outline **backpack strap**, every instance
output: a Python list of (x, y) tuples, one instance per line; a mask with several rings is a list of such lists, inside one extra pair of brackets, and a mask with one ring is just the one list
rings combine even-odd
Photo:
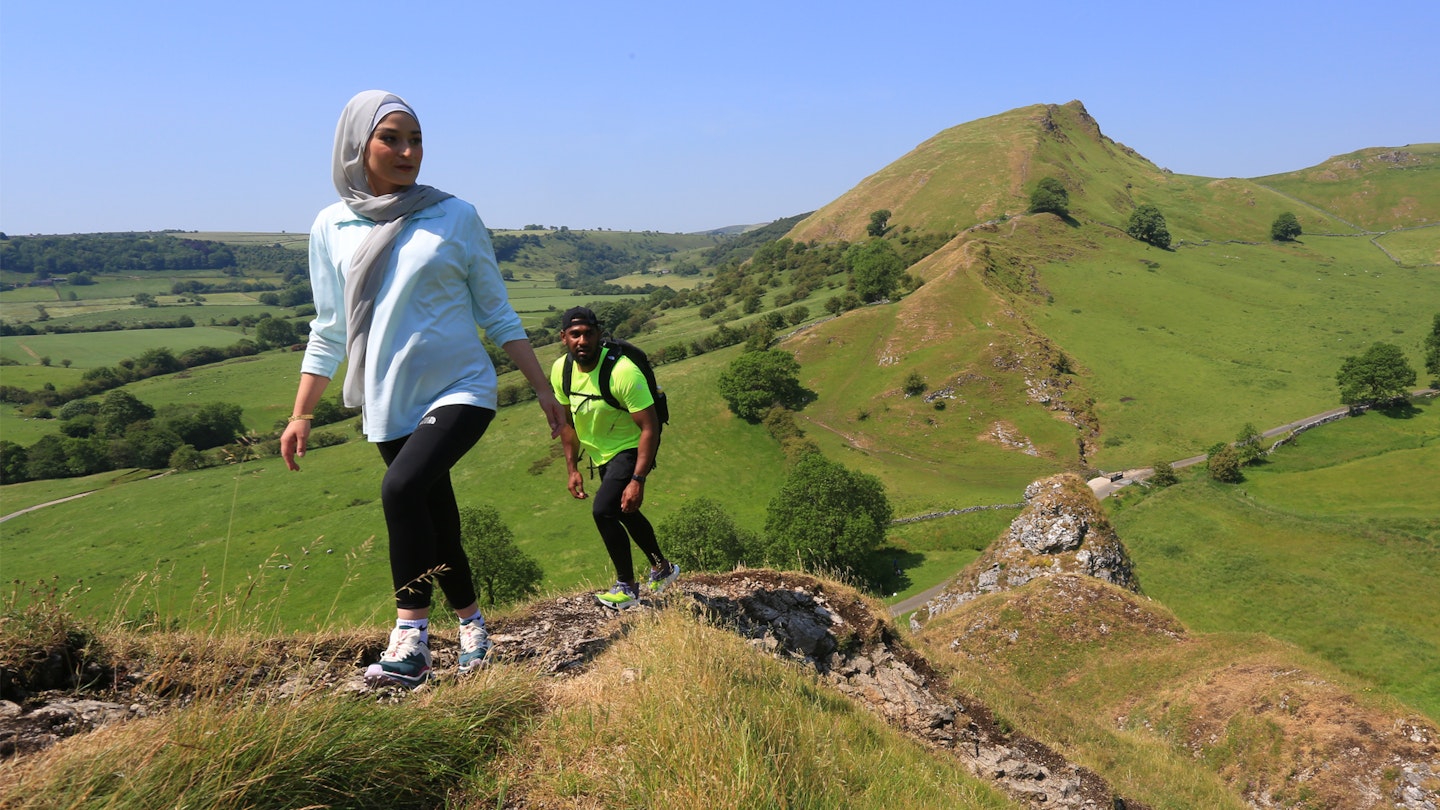
[(626, 408), (614, 395), (611, 386), (611, 379), (615, 367), (623, 355), (618, 346), (611, 344), (606, 346), (606, 353), (601, 362), (599, 378), (599, 386), (602, 397), (606, 403), (615, 409), (628, 412)]

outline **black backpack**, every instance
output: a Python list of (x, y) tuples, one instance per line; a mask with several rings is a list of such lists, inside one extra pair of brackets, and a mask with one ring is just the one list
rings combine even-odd
[[(601, 339), (601, 349), (607, 349), (601, 363), (598, 381), (602, 399), (609, 405), (617, 410), (626, 411), (625, 406), (612, 394), (611, 381), (614, 367), (621, 357), (628, 357), (643, 374), (653, 400), (659, 429), (663, 432), (663, 426), (669, 422), (668, 400), (665, 392), (657, 383), (653, 368), (646, 353), (638, 347), (623, 339), (608, 336)], [(574, 358), (567, 352), (562, 373), (562, 389), (567, 399), (572, 393), (571, 383)]]

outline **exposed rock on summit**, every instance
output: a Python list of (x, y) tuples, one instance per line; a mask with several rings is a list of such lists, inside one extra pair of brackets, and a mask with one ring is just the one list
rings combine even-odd
[(981, 595), (1016, 588), (1038, 577), (1070, 573), (1094, 577), (1137, 593), (1141, 592), (1128, 552), (1115, 533), (1093, 493), (1079, 476), (1066, 473), (1034, 482), (1025, 490), (1025, 509), (976, 561), (964, 569), (942, 594), (929, 602), (911, 618), (912, 626), (917, 628), (926, 620), (949, 611)]

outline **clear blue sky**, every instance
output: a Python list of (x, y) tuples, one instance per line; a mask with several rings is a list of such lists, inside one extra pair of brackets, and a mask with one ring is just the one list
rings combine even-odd
[(1250, 177), (1299, 169), (1358, 148), (1440, 141), (1440, 2), (1421, 0), (1369, 4), (1349, 2), (912, 2), (482, 2), (82, 2), (0, 1), (0, 230), (12, 234), (146, 230), (307, 231), (316, 212), (335, 199), (328, 164), (334, 129), (343, 102), (360, 89), (386, 89), (406, 97), (419, 113), (428, 146), (420, 180), (472, 201), (491, 228), (549, 225), (676, 232), (764, 222), (818, 208), (943, 129), (1031, 104), (1082, 101), (1107, 135), (1179, 174)]

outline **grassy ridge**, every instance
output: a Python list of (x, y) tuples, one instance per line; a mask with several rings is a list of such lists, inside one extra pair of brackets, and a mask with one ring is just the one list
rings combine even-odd
[(1195, 632), (1156, 603), (1086, 577), (1039, 578), (1016, 591), (984, 596), (929, 622), (917, 640), (930, 659), (946, 670), (957, 689), (972, 694), (1012, 725), (1060, 744), (1072, 759), (1107, 776), (1118, 791), (1160, 810), (1251, 807), (1262, 801), (1284, 807), (1379, 807), (1361, 799), (1394, 791), (1399, 759), (1429, 754), (1399, 738), (1400, 718), (1416, 723), (1415, 713), (1382, 696), (1367, 694), (1370, 686), (1287, 644), (1258, 634)]
[(509, 806), (552, 807), (599, 806), (702, 808), (890, 808), (900, 795), (916, 806), (1010, 809), (1021, 806), (972, 774), (955, 758), (935, 752), (889, 727), (883, 718), (818, 685), (814, 676), (758, 652), (732, 632), (706, 625), (688, 611), (668, 610), (633, 620), (578, 678), (540, 679), (524, 665), (499, 664), (459, 681), (443, 680), (397, 702), (326, 693), (266, 702), (230, 693), (225, 677), (258, 664), (276, 680), (289, 670), (274, 665), (282, 648), (313, 676), (356, 652), (354, 640), (332, 634), (307, 634), (278, 646), (262, 634), (230, 632), (215, 637), (101, 632), (106, 644), (146, 647), (145, 658), (158, 671), (172, 666), (197, 691), (184, 710), (108, 727), (0, 768), (0, 805), (17, 808), (330, 806), (352, 808), (420, 808)]
[(1375, 147), (1333, 157), (1317, 166), (1293, 172), (1256, 178), (1256, 182), (1328, 211), (1361, 228), (1377, 231), (1432, 225), (1436, 222), (1435, 212), (1440, 206), (1440, 144), (1429, 143), (1395, 147)]

